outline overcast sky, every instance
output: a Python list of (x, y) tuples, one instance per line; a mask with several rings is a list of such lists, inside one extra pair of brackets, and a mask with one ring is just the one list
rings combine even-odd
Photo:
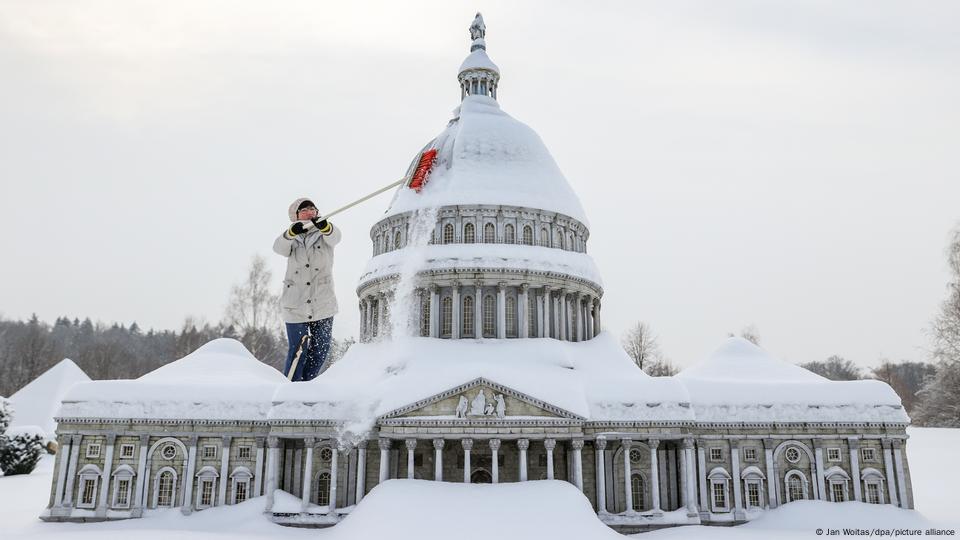
[[(268, 256), (278, 285), (285, 260), (271, 253), (272, 240), (287, 226), (286, 207), (292, 199), (306, 194), (328, 211), (399, 178), (419, 149), (443, 129), (459, 99), (457, 69), (469, 49), (468, 27), (477, 9), (486, 17), (488, 53), (503, 71), (498, 96), (504, 110), (537, 130), (582, 201), (592, 226), (588, 249), (604, 275), (603, 321), (617, 335), (637, 319), (652, 325), (667, 356), (682, 366), (699, 360), (732, 332), (752, 323), (769, 352), (795, 363), (839, 354), (867, 367), (882, 358), (925, 360), (926, 329), (945, 295), (947, 272), (944, 251), (950, 229), (960, 223), (960, 34), (957, 2), (514, 2), (45, 2), (0, 0), (0, 315), (7, 318), (74, 316), (173, 330), (189, 315), (219, 321), (232, 284), (241, 280), (254, 253)], [(334, 270), (341, 313), (335, 320), (336, 337), (358, 334), (355, 286), (371, 251), (369, 229), (388, 206), (387, 194), (336, 219), (344, 234)]]

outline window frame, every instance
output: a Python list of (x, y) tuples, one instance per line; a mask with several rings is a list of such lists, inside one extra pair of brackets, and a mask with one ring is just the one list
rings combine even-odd
[(759, 462), (759, 457), (758, 459), (759, 453), (757, 447), (751, 446), (744, 446), (743, 449), (743, 458), (745, 462)]
[[(124, 443), (120, 445), (119, 457), (122, 459), (131, 459), (135, 457), (135, 445), (131, 443)], [(125, 451), (129, 449), (129, 454)]]
[(237, 460), (251, 460), (253, 454), (252, 447), (248, 445), (242, 445), (237, 448)]
[[(827, 462), (842, 462), (842, 451), (840, 447), (827, 447)], [(836, 452), (836, 456), (834, 458), (832, 455), (833, 452)]]
[[(154, 480), (153, 504), (152, 508), (171, 508), (176, 507), (176, 501), (178, 478), (179, 478), (175, 469), (171, 467), (164, 467), (157, 471)], [(162, 478), (167, 475), (170, 479), (169, 504), (160, 505), (161, 498)]]
[(860, 449), (861, 453), (860, 457), (862, 462), (877, 462), (877, 453), (875, 448), (871, 447), (864, 447)]
[(475, 322), (474, 320), (475, 314), (474, 295), (464, 295), (461, 299), (461, 328), (460, 335), (464, 338), (470, 338), (474, 337), (475, 329)]
[[(100, 476), (87, 473), (80, 475), (79, 489), (77, 501), (77, 508), (82, 509), (92, 509), (96, 507)], [(90, 498), (89, 502), (85, 502), (85, 498), (88, 494), (87, 490), (87, 486), (92, 484), (92, 488), (89, 492)]]
[(102, 444), (98, 442), (99, 443), (88, 443), (85, 453), (85, 457), (88, 459), (99, 459), (102, 454)]
[[(201, 455), (202, 455), (201, 459), (208, 460), (213, 460), (218, 458), (217, 445), (208, 444), (206, 445), (202, 445)], [(208, 455), (208, 450), (211, 454), (213, 455)]]
[[(715, 446), (709, 448), (709, 462), (724, 462), (724, 451), (723, 447)], [(714, 455), (716, 451), (717, 455)]]
[[(762, 479), (758, 478), (749, 478), (744, 480), (744, 498), (746, 509), (763, 508), (764, 503), (763, 500), (763, 494)], [(752, 503), (750, 490), (751, 486), (756, 488), (757, 501), (756, 505)]]

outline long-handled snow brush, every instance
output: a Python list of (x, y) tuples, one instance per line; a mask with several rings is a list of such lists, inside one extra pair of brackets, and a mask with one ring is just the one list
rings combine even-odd
[(426, 183), (437, 153), (436, 149), (430, 149), (423, 152), (421, 155), (416, 168), (411, 176), (403, 178), (373, 192), (357, 200), (324, 215), (323, 218), (327, 219), (339, 213), (368, 200), (386, 191), (402, 184), (406, 183), (405, 187), (416, 190), (419, 193), (422, 188)]

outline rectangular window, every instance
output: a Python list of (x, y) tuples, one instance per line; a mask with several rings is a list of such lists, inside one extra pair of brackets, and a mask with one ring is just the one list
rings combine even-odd
[(747, 503), (749, 508), (757, 507), (761, 507), (760, 498), (760, 486), (758, 482), (750, 482), (746, 484), (747, 490)]
[(235, 489), (235, 503), (241, 503), (247, 500), (248, 482), (246, 481), (236, 482)]
[(863, 461), (876, 461), (876, 452), (874, 448), (861, 448), (861, 456)]
[(120, 458), (130, 458), (134, 457), (134, 444), (122, 444), (120, 448)]
[(744, 459), (746, 461), (757, 461), (757, 449), (754, 447), (746, 447), (743, 449)]
[(836, 447), (827, 449), (827, 460), (831, 462), (841, 462), (841, 449)]
[(217, 447), (212, 445), (204, 445), (202, 448), (202, 459), (215, 459), (217, 456)]
[(712, 484), (713, 502), (714, 510), (726, 510), (726, 497), (725, 482), (713, 482)]
[(845, 487), (843, 483), (839, 482), (832, 482), (830, 485), (831, 493), (831, 497), (833, 502), (844, 502), (846, 499)]
[(212, 480), (201, 480), (201, 493), (199, 506), (207, 507), (212, 505), (213, 501), (214, 483)]
[(866, 492), (866, 502), (872, 504), (881, 504), (881, 497), (880, 484), (877, 482), (869, 482), (865, 484)]
[(95, 504), (95, 497), (97, 480), (94, 478), (84, 478), (82, 483), (81, 494), (81, 498), (79, 506), (84, 507), (93, 507)]
[(247, 460), (251, 459), (251, 455), (252, 451), (251, 447), (247, 446), (242, 446), (238, 448), (238, 459), (243, 460)]
[(86, 458), (99, 458), (101, 453), (101, 445), (98, 443), (92, 443), (87, 446), (86, 454)]
[(723, 460), (723, 449), (718, 447), (710, 448), (710, 461), (718, 462)]
[(121, 478), (117, 480), (115, 501), (114, 502), (114, 506), (118, 508), (129, 508), (129, 503), (130, 479), (126, 478)]

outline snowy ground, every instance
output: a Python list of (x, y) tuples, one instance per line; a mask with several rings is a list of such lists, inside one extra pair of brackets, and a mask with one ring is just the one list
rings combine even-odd
[[(505, 538), (599, 539), (620, 537), (597, 521), (586, 500), (568, 483), (546, 481), (514, 484), (474, 486), (450, 483), (439, 486), (427, 481), (392, 481), (373, 491), (349, 518), (330, 530), (284, 528), (267, 522), (262, 513), (263, 501), (257, 498), (241, 505), (207, 510), (185, 518), (176, 510), (157, 512), (144, 519), (101, 524), (47, 524), (36, 519), (49, 497), (53, 460), (46, 457), (33, 475), (0, 477), (0, 539), (9, 540), (23, 538), (120, 539), (135, 535), (142, 540), (165, 539), (172, 535), (189, 540), (220, 538), (319, 538), (323, 540), (362, 539), (389, 535), (401, 538), (448, 539), (453, 531), (458, 540)], [(960, 480), (960, 472), (949, 465), (960, 447), (960, 430), (911, 428), (908, 447), (918, 511), (906, 511), (884, 506), (849, 503), (798, 502), (786, 505), (749, 524), (737, 527), (681, 527), (642, 534), (646, 540), (686, 538), (749, 539), (758, 538), (815, 538), (817, 529), (829, 530), (856, 527), (864, 529), (920, 529), (919, 537), (929, 528), (960, 530), (960, 519), (952, 496)]]

